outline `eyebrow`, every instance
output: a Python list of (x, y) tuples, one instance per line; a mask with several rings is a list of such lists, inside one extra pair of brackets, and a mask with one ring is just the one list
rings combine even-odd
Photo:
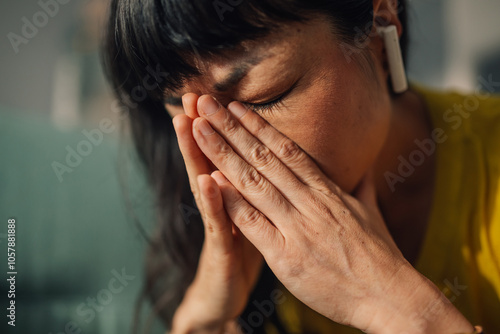
[[(243, 61), (232, 69), (230, 74), (225, 77), (222, 81), (218, 82), (213, 85), (213, 90), (220, 92), (224, 92), (240, 82), (248, 73), (251, 68), (255, 66), (261, 62), (265, 59), (271, 56), (271, 54), (267, 53), (263, 55), (253, 56)], [(176, 97), (171, 95), (167, 95), (164, 99), (164, 103), (176, 106), (182, 106), (182, 97)]]
[(215, 91), (224, 92), (241, 81), (248, 73), (250, 69), (260, 63), (265, 58), (269, 57), (269, 54), (265, 54), (267, 55), (254, 56), (246, 60), (240, 64), (234, 67), (229, 75), (222, 81), (217, 83), (213, 87)]
[(222, 81), (217, 83), (213, 86), (214, 90), (218, 91), (219, 92), (225, 92), (231, 87), (235, 85), (239, 82), (246, 76), (248, 72), (251, 67), (247, 64), (243, 64), (233, 68), (233, 69), (231, 73)]

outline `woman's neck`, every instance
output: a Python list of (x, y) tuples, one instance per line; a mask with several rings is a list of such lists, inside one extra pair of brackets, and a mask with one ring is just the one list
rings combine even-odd
[(393, 100), (393, 115), (390, 130), (384, 148), (379, 156), (375, 166), (376, 184), (380, 208), (389, 229), (396, 243), (408, 261), (414, 264), (418, 258), (425, 234), (432, 207), (435, 179), (435, 150), (430, 155), (431, 150), (423, 151), (422, 144), (417, 145), (416, 141), (421, 142), (431, 138), (432, 124), (428, 110), (422, 97), (411, 90)]

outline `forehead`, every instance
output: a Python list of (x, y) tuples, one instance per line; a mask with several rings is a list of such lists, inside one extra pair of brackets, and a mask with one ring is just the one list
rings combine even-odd
[[(315, 19), (304, 23), (296, 22), (284, 24), (278, 29), (267, 36), (257, 40), (243, 41), (237, 49), (226, 51), (221, 54), (206, 59), (195, 58), (194, 63), (201, 75), (187, 81), (182, 88), (173, 94), (180, 96), (188, 92), (194, 92), (200, 94), (219, 94), (227, 87), (219, 85), (224, 82), (228, 86), (233, 86), (230, 79), (234, 79), (243, 72), (259, 77), (266, 72), (271, 71), (275, 73), (290, 70), (290, 67), (298, 67), (308, 58), (314, 57), (319, 45), (325, 43), (325, 38), (332, 38), (332, 29), (330, 23), (325, 20)], [(231, 73), (235, 74), (234, 78), (228, 77)]]

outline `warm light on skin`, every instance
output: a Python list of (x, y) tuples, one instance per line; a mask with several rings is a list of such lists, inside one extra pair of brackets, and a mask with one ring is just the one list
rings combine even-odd
[[(204, 75), (191, 80), (176, 94), (179, 98), (184, 94), (191, 92), (198, 95), (211, 94), (225, 105), (234, 100), (252, 103), (266, 102), (290, 88), (297, 79), (297, 85), (277, 108), (270, 112), (260, 113), (271, 125), (294, 141), (315, 160), (325, 174), (347, 192), (352, 192), (369, 169), (373, 166), (379, 205), (387, 225), (399, 248), (410, 262), (416, 261), (432, 205), (434, 186), (435, 160), (433, 155), (397, 188), (396, 192), (391, 191), (384, 176), (387, 172), (398, 173), (399, 155), (407, 156), (415, 148), (414, 139), (429, 137), (432, 127), (423, 99), (411, 90), (392, 98), (387, 87), (388, 73), (382, 39), (374, 35), (356, 61), (348, 61), (339, 45), (339, 38), (334, 35), (328, 22), (317, 20), (303, 24), (297, 23), (285, 25), (282, 32), (274, 32), (265, 39), (243, 43), (243, 52), (227, 53), (224, 58), (198, 63), (198, 67)], [(261, 58), (259, 63), (248, 69), (248, 73), (237, 85), (223, 93), (214, 89), (214, 85), (224, 79), (248, 58)], [(167, 109), (172, 116), (184, 113), (183, 108), (166, 104)], [(399, 21), (389, 22), (400, 27)]]
[[(385, 142), (389, 129), (392, 107), (389, 95), (385, 85), (386, 75), (381, 62), (374, 62), (375, 75), (366, 70), (370, 65), (361, 66), (357, 61), (349, 62), (339, 46), (340, 42), (331, 31), (331, 26), (325, 21), (316, 20), (307, 24), (296, 23), (288, 25), (283, 32), (273, 34), (250, 49), (255, 53), (270, 54), (250, 69), (247, 74), (233, 89), (221, 93), (213, 89), (213, 85), (227, 76), (234, 65), (226, 60), (204, 64), (204, 75), (189, 82), (179, 94), (191, 92), (198, 94), (211, 94), (225, 105), (234, 100), (252, 103), (261, 103), (270, 100), (297, 83), (295, 88), (287, 95), (282, 104), (271, 111), (260, 113), (270, 124), (295, 142), (316, 161), (323, 171), (345, 191), (351, 192), (366, 172), (374, 163)], [(172, 117), (183, 112), (182, 108), (166, 105)], [(368, 53), (376, 52), (375, 47), (381, 50), (381, 43), (374, 40)], [(359, 62), (365, 62), (364, 58), (360, 57)]]
[[(405, 155), (414, 148), (414, 139), (429, 135), (431, 128), (423, 99), (411, 90), (397, 96), (391, 96), (387, 87), (388, 74), (383, 40), (374, 34), (355, 60), (345, 55), (329, 23), (318, 19), (305, 24), (299, 23), (287, 24), (282, 31), (272, 33), (268, 38), (244, 44), (245, 52), (228, 55), (222, 59), (197, 62), (202, 76), (189, 80), (176, 96), (190, 93), (183, 98), (188, 116), (175, 117), (174, 123), (188, 171), (198, 178), (192, 193), (202, 193), (198, 188), (213, 182), (216, 189), (225, 190), (224, 204), (213, 205), (215, 211), (229, 214), (233, 222), (266, 259), (277, 276), (297, 298), (318, 312), (338, 322), (365, 329), (366, 314), (377, 314), (379, 319), (368, 325), (386, 329), (391, 321), (399, 331), (408, 328), (407, 314), (394, 322), (394, 310), (409, 314), (440, 298), (436, 287), (406, 263), (416, 259), (424, 233), (432, 196), (433, 159), (429, 158), (396, 192), (389, 192), (383, 173), (397, 169), (399, 155)], [(346, 192), (353, 193), (357, 198), (342, 194), (342, 203), (336, 202), (333, 193), (317, 191), (315, 182), (289, 186), (302, 171), (266, 161), (267, 170), (261, 166), (256, 168), (268, 181), (258, 182), (260, 191), (242, 184), (256, 160), (249, 151), (258, 146), (256, 139), (269, 146), (280, 142), (281, 136), (265, 131), (255, 114), (231, 109), (231, 113), (218, 105), (207, 95), (212, 95), (224, 106), (235, 100), (250, 104), (260, 104), (269, 101), (290, 90), (279, 106), (259, 114), (270, 124), (301, 147), (333, 182)], [(343, 313), (342, 307), (332, 311), (331, 298), (321, 298), (338, 284), (326, 273), (349, 272), (345, 286), (350, 295), (336, 305), (365, 305), (367, 312)], [(441, 332), (443, 328), (471, 329), (468, 321), (449, 303), (432, 332)], [(208, 166), (202, 152), (211, 158), (227, 179), (229, 184), (208, 176), (216, 166)], [(363, 219), (353, 220), (330, 212), (345, 213), (347, 197)], [(172, 117), (184, 113), (182, 108), (167, 104), (167, 109)], [(338, 235), (331, 221), (345, 222), (344, 234)], [(234, 81), (234, 87), (223, 92), (217, 83)], [(294, 205), (307, 197), (310, 190), (316, 190), (304, 206)], [(231, 74), (249, 70), (238, 83)], [(283, 253), (288, 255), (288, 261), (281, 262), (284, 269), (281, 278), (279, 268)], [(225, 125), (235, 121), (236, 114), (244, 128)], [(369, 177), (354, 191), (361, 181), (373, 169), (375, 182)], [(388, 293), (388, 283), (399, 288), (398, 292)], [(246, 57), (253, 57), (253, 66), (243, 65)], [(370, 184), (370, 202), (362, 194)], [(303, 283), (312, 277), (326, 277), (325, 281), (311, 279), (311, 284)], [(400, 264), (401, 252), (406, 259), (403, 266), (392, 272)], [(249, 214), (253, 210), (260, 211), (260, 220)], [(308, 274), (296, 279), (305, 266)], [(308, 165), (309, 159), (301, 159), (300, 166)], [(279, 150), (274, 146), (274, 157), (280, 157)], [(315, 200), (325, 204), (327, 209), (316, 205)], [(202, 117), (198, 118), (195, 110), (198, 105)], [(280, 261), (273, 261), (278, 257), (272, 252), (279, 252)], [(354, 314), (363, 314), (362, 319), (354, 318)], [(233, 150), (227, 150), (226, 143), (233, 146)], [(396, 251), (392, 237), (401, 251)], [(316, 169), (312, 174), (322, 178)], [(317, 196), (324, 193), (324, 202)], [(213, 220), (225, 222), (225, 217)], [(396, 279), (395, 273), (404, 273)], [(391, 244), (390, 252), (384, 247)], [(390, 238), (385, 227), (392, 233)]]

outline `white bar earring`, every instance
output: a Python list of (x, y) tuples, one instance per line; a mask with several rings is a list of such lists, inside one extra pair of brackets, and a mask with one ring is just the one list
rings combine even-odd
[(377, 27), (377, 33), (383, 38), (386, 50), (388, 61), (389, 68), (391, 79), (393, 89), (395, 93), (403, 93), (408, 89), (408, 85), (404, 67), (397, 29), (395, 25), (391, 25), (386, 27)]

